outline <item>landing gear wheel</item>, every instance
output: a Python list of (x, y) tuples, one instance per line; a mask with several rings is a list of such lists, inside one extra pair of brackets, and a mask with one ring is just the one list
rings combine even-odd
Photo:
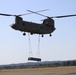
[(23, 36), (27, 35), (25, 34), (27, 33), (23, 33)]
[(42, 33), (42, 37), (44, 37), (44, 35)]
[(33, 35), (33, 33), (31, 33), (29, 34)]
[(52, 36), (50, 33), (50, 38)]

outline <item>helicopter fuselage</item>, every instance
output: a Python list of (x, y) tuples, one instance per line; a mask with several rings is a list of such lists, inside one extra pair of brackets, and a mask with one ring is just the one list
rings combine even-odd
[[(11, 26), (13, 29), (18, 30), (24, 32), (28, 32), (34, 34), (51, 34), (55, 29), (56, 28), (53, 29), (51, 25), (48, 25), (43, 23), (41, 24), (32, 22), (24, 21), (23, 21), (21, 17), (18, 18), (17, 16), (15, 21)], [(20, 18), (21, 18), (21, 19), (20, 20)]]

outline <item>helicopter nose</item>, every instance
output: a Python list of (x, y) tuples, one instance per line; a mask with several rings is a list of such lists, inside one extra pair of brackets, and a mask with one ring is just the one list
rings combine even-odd
[(13, 24), (12, 26), (11, 24), (11, 28), (14, 28)]
[(11, 28), (15, 29), (15, 25), (13, 24), (12, 23)]

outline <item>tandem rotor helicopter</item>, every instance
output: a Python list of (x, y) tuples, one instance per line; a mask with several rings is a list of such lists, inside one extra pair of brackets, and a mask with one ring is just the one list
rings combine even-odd
[[(38, 34), (42, 36), (43, 38), (44, 34), (49, 34), (50, 36), (52, 35), (50, 34), (54, 32), (56, 28), (55, 27), (53, 18), (58, 18), (71, 17), (76, 16), (76, 14), (70, 15), (57, 16), (51, 17), (43, 15), (37, 12), (40, 12), (48, 10), (47, 8), (46, 10), (42, 10), (34, 12), (35, 11), (27, 10), (28, 11), (31, 13), (17, 15), (6, 14), (0, 13), (0, 15), (5, 16), (14, 16), (15, 17), (15, 21), (14, 22), (11, 26), (13, 29), (18, 30), (24, 33), (23, 34), (25, 37), (26, 33), (24, 32), (27, 32), (31, 34), (31, 35), (34, 34)], [(33, 13), (46, 17), (46, 19), (42, 20), (43, 22), (41, 24), (27, 21), (24, 21), (22, 17), (21, 16), (27, 15)]]

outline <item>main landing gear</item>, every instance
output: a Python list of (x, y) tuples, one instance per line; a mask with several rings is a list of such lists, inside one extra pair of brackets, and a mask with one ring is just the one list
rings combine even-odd
[[(24, 36), (27, 34), (24, 32), (23, 35)], [(42, 37), (44, 37), (43, 33), (41, 36)], [(49, 36), (51, 37), (53, 35), (50, 34)], [(29, 33), (32, 35), (33, 35), (33, 33)]]
[[(24, 32), (23, 35), (24, 36), (27, 34)], [(32, 35), (33, 35), (33, 33), (29, 33)]]
[(50, 33), (50, 38), (52, 36)]
[[(42, 37), (44, 37), (43, 33), (41, 36)], [(49, 36), (51, 37), (53, 35), (50, 34)]]
[(27, 34), (24, 32), (23, 35), (24, 36)]

